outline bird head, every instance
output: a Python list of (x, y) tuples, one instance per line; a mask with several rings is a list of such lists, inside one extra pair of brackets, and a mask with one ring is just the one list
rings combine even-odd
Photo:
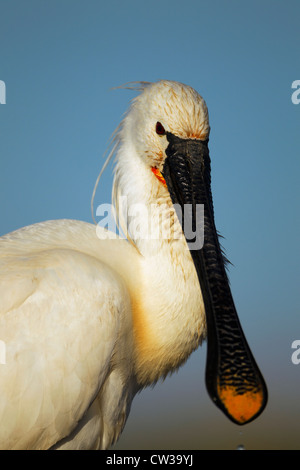
[(150, 168), (156, 168), (161, 171), (166, 157), (166, 150), (169, 143), (166, 135), (171, 134), (183, 139), (198, 139), (204, 141), (208, 139), (210, 129), (207, 106), (203, 98), (191, 87), (177, 82), (163, 80), (153, 83), (147, 83), (142, 85), (142, 92), (134, 99), (124, 122), (126, 127), (126, 133), (131, 136), (131, 140), (137, 153)]

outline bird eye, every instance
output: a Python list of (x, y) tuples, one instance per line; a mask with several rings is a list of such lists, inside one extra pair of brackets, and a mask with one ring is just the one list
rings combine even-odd
[(159, 122), (157, 122), (156, 125), (156, 133), (159, 135), (165, 135), (165, 129), (161, 123)]

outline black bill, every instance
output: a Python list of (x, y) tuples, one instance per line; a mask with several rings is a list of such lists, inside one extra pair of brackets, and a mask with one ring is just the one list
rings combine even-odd
[[(256, 418), (263, 410), (267, 401), (267, 389), (263, 378), (248, 345), (239, 321), (232, 296), (226, 271), (224, 259), (220, 246), (215, 226), (210, 177), (210, 160), (208, 146), (208, 142), (194, 139), (182, 139), (167, 132), (166, 136), (169, 144), (166, 150), (167, 155), (162, 173), (167, 185), (173, 204), (179, 204), (183, 215), (181, 219), (195, 230), (197, 205), (204, 205), (204, 243), (202, 248), (192, 249), (196, 245), (187, 240), (197, 273), (204, 302), (207, 324), (207, 347), (206, 384), (208, 392), (215, 404), (233, 421), (238, 424), (244, 424)], [(183, 231), (186, 237), (184, 224)]]

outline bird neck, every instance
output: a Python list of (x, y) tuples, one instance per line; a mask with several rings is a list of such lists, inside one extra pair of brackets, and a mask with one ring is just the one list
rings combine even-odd
[(141, 259), (141, 287), (133, 302), (133, 329), (135, 341), (135, 369), (138, 383), (142, 386), (148, 385), (178, 368), (200, 344), (206, 328), (203, 303), (201, 293), (194, 270), (194, 266), (185, 257), (162, 249), (157, 255)]
[[(178, 368), (200, 344), (206, 330), (203, 301), (194, 265), (168, 192), (151, 171), (141, 162), (137, 161), (134, 168), (126, 168), (126, 173), (120, 165), (116, 172), (117, 195), (127, 194), (127, 224), (130, 237), (140, 253), (140, 268), (139, 289), (132, 287), (133, 326), (135, 350), (135, 372), (139, 388), (148, 385)], [(127, 174), (131, 174), (130, 180)]]

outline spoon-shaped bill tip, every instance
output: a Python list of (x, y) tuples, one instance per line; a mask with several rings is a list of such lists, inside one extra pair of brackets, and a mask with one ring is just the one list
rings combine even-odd
[(265, 392), (261, 389), (248, 390), (243, 393), (237, 392), (236, 388), (235, 386), (223, 385), (218, 384), (217, 388), (218, 390), (218, 397), (227, 416), (237, 424), (243, 425), (251, 421), (259, 414), (260, 414), (265, 405)]

